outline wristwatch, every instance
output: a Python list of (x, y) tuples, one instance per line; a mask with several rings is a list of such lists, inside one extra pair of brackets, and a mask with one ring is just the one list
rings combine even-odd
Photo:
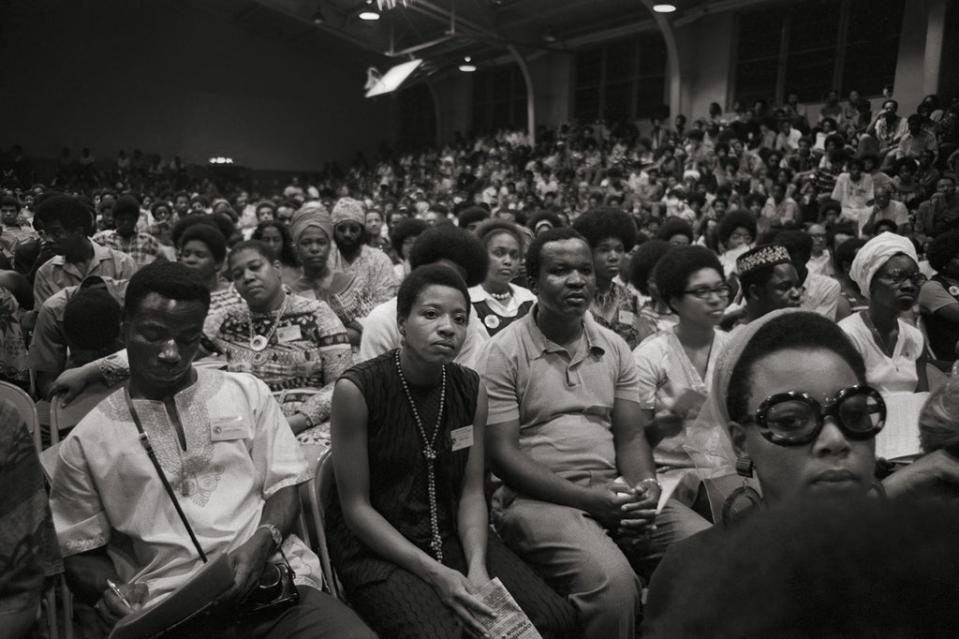
[(260, 529), (267, 529), (270, 534), (275, 550), (281, 547), (283, 540), (283, 536), (280, 530), (275, 525), (267, 523), (268, 524), (261, 524), (256, 530), (257, 533)]

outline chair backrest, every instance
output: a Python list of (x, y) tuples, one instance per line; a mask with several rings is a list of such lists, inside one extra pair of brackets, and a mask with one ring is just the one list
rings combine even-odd
[(329, 504), (334, 486), (334, 477), (332, 451), (328, 451), (319, 460), (314, 474), (313, 488), (310, 492), (311, 505), (317, 514), (315, 523), (317, 530), (317, 539), (316, 550), (320, 560), (326, 582), (331, 594), (339, 599), (344, 600), (344, 595), (334, 569), (329, 555), (325, 532), (325, 511)]
[(0, 399), (5, 399), (12, 403), (20, 416), (24, 421), (33, 438), (38, 453), (42, 451), (42, 444), (39, 420), (35, 403), (28, 393), (22, 389), (10, 383), (0, 381)]
[(74, 427), (94, 408), (105, 398), (115, 391), (117, 387), (109, 387), (101, 383), (94, 383), (89, 385), (64, 408), (61, 396), (54, 397), (50, 404), (50, 420), (51, 440), (55, 443), (59, 438), (60, 432)]

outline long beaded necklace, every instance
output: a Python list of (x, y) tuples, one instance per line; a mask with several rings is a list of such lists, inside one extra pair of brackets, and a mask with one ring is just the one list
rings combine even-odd
[(252, 350), (256, 352), (260, 352), (264, 350), (277, 330), (281, 319), (287, 308), (288, 296), (285, 296), (281, 307), (277, 310), (272, 327), (266, 336), (257, 335), (254, 330), (253, 314), (252, 310), (249, 310), (248, 318), (249, 334), (249, 345)]
[(437, 561), (442, 562), (443, 556), (441, 535), (439, 530), (435, 475), (435, 462), (437, 455), (435, 444), (442, 421), (445, 402), (445, 396), (446, 376), (445, 365), (441, 367), (441, 385), (439, 407), (436, 424), (431, 436), (428, 437), (404, 375), (401, 365), (399, 349), (395, 357), (396, 366), (399, 378), (424, 445), (423, 452), (427, 466), (427, 485), (430, 515), (431, 537), (430, 546)]

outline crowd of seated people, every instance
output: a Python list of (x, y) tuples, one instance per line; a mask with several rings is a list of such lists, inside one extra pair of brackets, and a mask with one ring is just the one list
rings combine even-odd
[[(914, 114), (899, 114), (895, 99), (875, 106), (854, 92), (844, 101), (834, 94), (815, 116), (797, 104), (715, 107), (691, 123), (682, 115), (643, 131), (627, 123), (540, 128), (535, 146), (519, 131), (477, 137), (254, 189), (192, 178), (182, 166), (120, 154), (109, 168), (64, 154), (52, 184), (33, 184), (22, 149), (12, 149), (0, 199), (0, 377), (58, 408), (84, 407), (55, 438), (43, 424), (42, 441), (64, 440), (44, 456), (50, 501), (35, 498), (36, 481), (22, 481), (37, 506), (23, 533), (31, 552), (45, 555), (16, 583), (0, 580), (0, 617), (35, 606), (43, 578), (65, 571), (85, 636), (102, 636), (132, 611), (157, 605), (213, 557), (227, 555), (233, 582), (207, 614), (185, 625), (180, 636), (227, 636), (237, 624), (253, 637), (484, 637), (494, 613), (481, 594), (496, 577), (544, 637), (710, 636), (696, 582), (731, 543), (799, 501), (888, 509), (926, 498), (948, 509), (959, 485), (954, 371), (959, 354), (959, 101), (927, 96)], [(297, 486), (311, 480), (321, 457), (334, 467), (334, 495), (325, 511), (329, 554), (350, 606), (318, 591), (331, 589), (315, 551), (291, 532), (299, 505)], [(298, 597), (249, 617), (241, 614), (267, 565), (291, 566)], [(35, 537), (53, 518), (60, 554)], [(758, 625), (744, 636), (776, 636)], [(0, 442), (20, 447), (14, 428)]]

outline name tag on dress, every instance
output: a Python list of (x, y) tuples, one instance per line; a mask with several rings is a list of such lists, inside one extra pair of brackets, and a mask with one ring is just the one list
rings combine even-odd
[(453, 452), (473, 446), (473, 425), (469, 425), (451, 431), (452, 449)]
[(619, 323), (624, 325), (631, 326), (635, 323), (635, 315), (633, 312), (625, 310), (619, 310), (618, 317)]
[(228, 441), (246, 438), (250, 432), (246, 420), (240, 416), (235, 417), (219, 418), (211, 420), (211, 442)]
[(283, 343), (300, 340), (302, 339), (301, 329), (299, 325), (292, 325), (278, 328), (276, 333), (278, 342)]

